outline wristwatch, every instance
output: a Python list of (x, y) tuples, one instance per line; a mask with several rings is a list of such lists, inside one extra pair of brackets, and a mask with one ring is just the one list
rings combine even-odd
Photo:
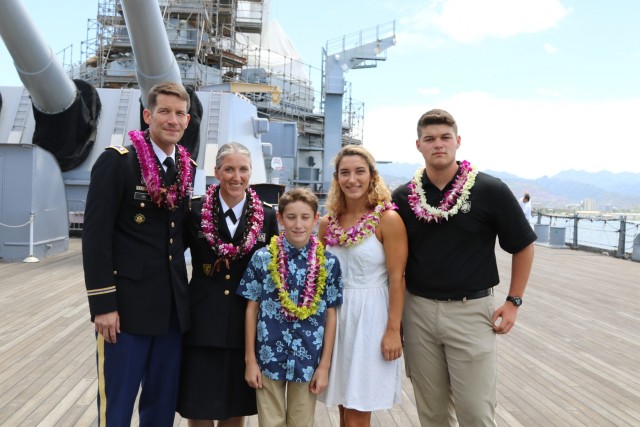
[(507, 296), (505, 300), (511, 302), (514, 306), (518, 307), (522, 305), (523, 301), (521, 297)]

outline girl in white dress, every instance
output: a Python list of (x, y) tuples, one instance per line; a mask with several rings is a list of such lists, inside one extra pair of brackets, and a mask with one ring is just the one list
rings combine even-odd
[(389, 409), (401, 400), (401, 367), (402, 343), (400, 329), (405, 292), (404, 273), (407, 256), (407, 237), (403, 222), (390, 201), (390, 193), (377, 171), (372, 155), (364, 147), (351, 145), (342, 148), (335, 160), (335, 171), (327, 201), (328, 215), (320, 219), (319, 236), (329, 251), (338, 257), (342, 272), (343, 286), (343, 305), (338, 308), (338, 319), (328, 389), (318, 398), (328, 406), (339, 405), (341, 426), (370, 426), (371, 411)]

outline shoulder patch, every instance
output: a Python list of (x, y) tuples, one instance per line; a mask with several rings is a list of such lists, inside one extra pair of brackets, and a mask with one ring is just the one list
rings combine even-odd
[(128, 149), (123, 146), (116, 145), (112, 145), (105, 148), (106, 149), (112, 149), (116, 151), (120, 154), (123, 155), (128, 153), (129, 151)]

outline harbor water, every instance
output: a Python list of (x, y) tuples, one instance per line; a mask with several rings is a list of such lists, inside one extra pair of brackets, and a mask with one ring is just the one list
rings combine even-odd
[[(621, 226), (623, 223), (621, 219), (593, 217), (574, 217), (543, 215), (534, 215), (533, 225), (538, 224), (548, 224), (552, 230), (563, 227), (565, 228), (565, 244), (572, 247), (576, 244), (575, 234), (577, 233), (577, 243), (578, 247), (582, 247), (600, 249), (615, 253), (618, 249), (621, 236)], [(640, 220), (632, 220), (624, 219), (624, 250), (625, 254), (631, 254), (633, 250), (634, 240), (640, 233)]]

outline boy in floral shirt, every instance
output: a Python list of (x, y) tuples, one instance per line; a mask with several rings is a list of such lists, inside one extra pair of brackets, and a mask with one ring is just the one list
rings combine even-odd
[(285, 232), (272, 239), (270, 245), (255, 252), (236, 292), (247, 299), (245, 342), (246, 381), (251, 387), (256, 388), (259, 424), (263, 427), (288, 425), (312, 427), (317, 395), (326, 389), (336, 327), (336, 307), (342, 303), (342, 286), (339, 262), (332, 254), (324, 251), (324, 247), (312, 232), (319, 218), (317, 197), (307, 188), (296, 188), (285, 193), (279, 200), (277, 217)]

